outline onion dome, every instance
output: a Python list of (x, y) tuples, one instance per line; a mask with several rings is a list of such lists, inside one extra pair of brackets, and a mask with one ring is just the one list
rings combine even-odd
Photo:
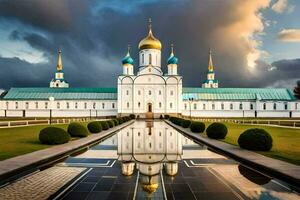
[(161, 50), (162, 46), (161, 42), (156, 38), (154, 36), (152, 32), (151, 19), (149, 19), (149, 32), (146, 38), (142, 39), (139, 44), (139, 50), (148, 49), (154, 49)]
[(175, 57), (173, 47), (173, 43), (171, 46), (171, 53), (169, 58), (168, 59), (167, 63), (170, 64), (177, 64), (178, 63), (178, 59), (179, 58)]
[(122, 64), (125, 65), (123, 64), (128, 64), (133, 65), (134, 64), (134, 60), (131, 58), (130, 53), (130, 48), (128, 45), (128, 51), (126, 55), (122, 60)]

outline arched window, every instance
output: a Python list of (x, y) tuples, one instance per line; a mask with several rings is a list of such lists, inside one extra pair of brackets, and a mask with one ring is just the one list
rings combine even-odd
[(115, 103), (112, 103), (112, 108), (115, 108)]
[(263, 106), (263, 110), (266, 110), (266, 103), (264, 103)]
[(68, 101), (66, 104), (67, 109), (69, 109), (70, 108), (69, 103)]
[(284, 109), (287, 110), (288, 108), (288, 104), (286, 102), (284, 105)]
[(37, 110), (38, 108), (38, 102), (35, 102), (35, 106)]
[(275, 102), (273, 105), (273, 109), (276, 110), (277, 108), (277, 106)]
[(162, 103), (160, 101), (159, 103), (159, 108), (163, 107), (162, 106)]
[(251, 102), (250, 107), (250, 109), (253, 110), (254, 108), (254, 106)]
[(48, 109), (48, 102), (45, 102), (45, 109)]
[(233, 104), (231, 102), (230, 107), (230, 109), (233, 110)]
[(57, 102), (57, 109), (60, 109), (60, 104), (61, 103)]
[(152, 56), (153, 55), (149, 54), (149, 64), (152, 64)]
[(194, 104), (193, 107), (194, 105), (194, 110), (198, 109), (197, 108), (197, 104), (195, 102)]
[(76, 101), (75, 103), (75, 109), (79, 108), (78, 107), (78, 103)]
[(96, 107), (96, 103), (93, 103), (93, 109), (97, 108)]
[(148, 94), (151, 95), (151, 90), (150, 91), (149, 89)]
[(173, 91), (170, 91), (170, 95), (173, 96)]
[(18, 102), (15, 102), (15, 109), (18, 109)]
[(29, 109), (29, 102), (26, 102), (25, 105), (26, 109)]
[(206, 104), (203, 104), (203, 110), (206, 110)]
[(221, 109), (224, 110), (224, 103), (221, 104)]
[(171, 102), (170, 105), (171, 110), (173, 105)]
[(87, 109), (87, 103), (85, 101), (84, 106), (84, 108)]
[(244, 104), (240, 103), (239, 108), (241, 111), (243, 109), (243, 105)]
[(144, 64), (144, 54), (142, 54), (142, 64)]
[(129, 108), (129, 102), (127, 102), (127, 108)]
[(102, 109), (106, 108), (105, 107), (105, 103), (102, 103)]
[(215, 104), (212, 104), (212, 110), (215, 110)]
[(126, 95), (129, 95), (129, 91), (127, 89), (126, 91)]
[(138, 104), (139, 109), (141, 104), (139, 101)]
[(159, 90), (159, 95), (161, 95), (161, 90)]

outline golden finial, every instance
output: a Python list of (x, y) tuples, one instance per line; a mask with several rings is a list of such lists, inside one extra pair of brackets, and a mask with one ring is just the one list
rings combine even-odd
[(61, 48), (59, 48), (58, 53), (57, 69), (59, 71), (63, 70), (62, 69), (62, 61), (61, 52), (62, 54)]
[(131, 45), (129, 43), (127, 48), (128, 48), (127, 56), (128, 55), (130, 55)]
[(213, 71), (213, 67), (212, 56), (212, 52), (210, 47), (209, 52), (209, 60), (208, 67), (209, 71)]
[(174, 55), (174, 44), (172, 42), (171, 47), (171, 55)]

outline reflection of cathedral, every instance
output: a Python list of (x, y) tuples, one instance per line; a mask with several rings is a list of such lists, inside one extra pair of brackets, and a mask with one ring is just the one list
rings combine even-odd
[[(139, 51), (138, 62), (134, 62), (129, 49), (122, 61), (122, 67), (123, 71), (117, 80), (117, 87), (113, 88), (69, 88), (69, 84), (65, 81), (62, 63), (62, 54), (59, 50), (58, 61), (56, 69), (55, 77), (50, 83), (50, 87), (24, 88), (12, 88), (2, 95), (0, 101), (0, 116), (11, 117), (49, 117), (50, 113), (55, 117), (90, 117), (109, 116), (134, 114), (141, 117), (147, 116), (152, 117), (158, 117), (165, 114), (170, 114), (201, 117), (300, 117), (300, 103), (289, 89), (283, 88), (221, 88), (218, 81), (215, 76), (216, 71), (211, 52), (209, 54), (207, 75), (201, 87), (182, 87), (183, 81), (183, 77), (179, 73), (178, 66), (183, 72), (184, 68), (184, 62), (179, 66), (179, 61), (175, 54), (173, 45), (171, 45), (169, 58), (164, 62), (161, 57), (162, 49), (162, 43), (155, 37), (150, 22), (148, 33), (145, 38), (141, 40), (138, 46)], [(134, 71), (135, 65), (137, 66), (137, 72)]]

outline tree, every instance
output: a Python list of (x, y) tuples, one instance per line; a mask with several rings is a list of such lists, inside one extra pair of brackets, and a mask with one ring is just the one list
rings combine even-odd
[(294, 90), (294, 94), (296, 98), (300, 99), (300, 80), (298, 80), (297, 83), (297, 85)]

